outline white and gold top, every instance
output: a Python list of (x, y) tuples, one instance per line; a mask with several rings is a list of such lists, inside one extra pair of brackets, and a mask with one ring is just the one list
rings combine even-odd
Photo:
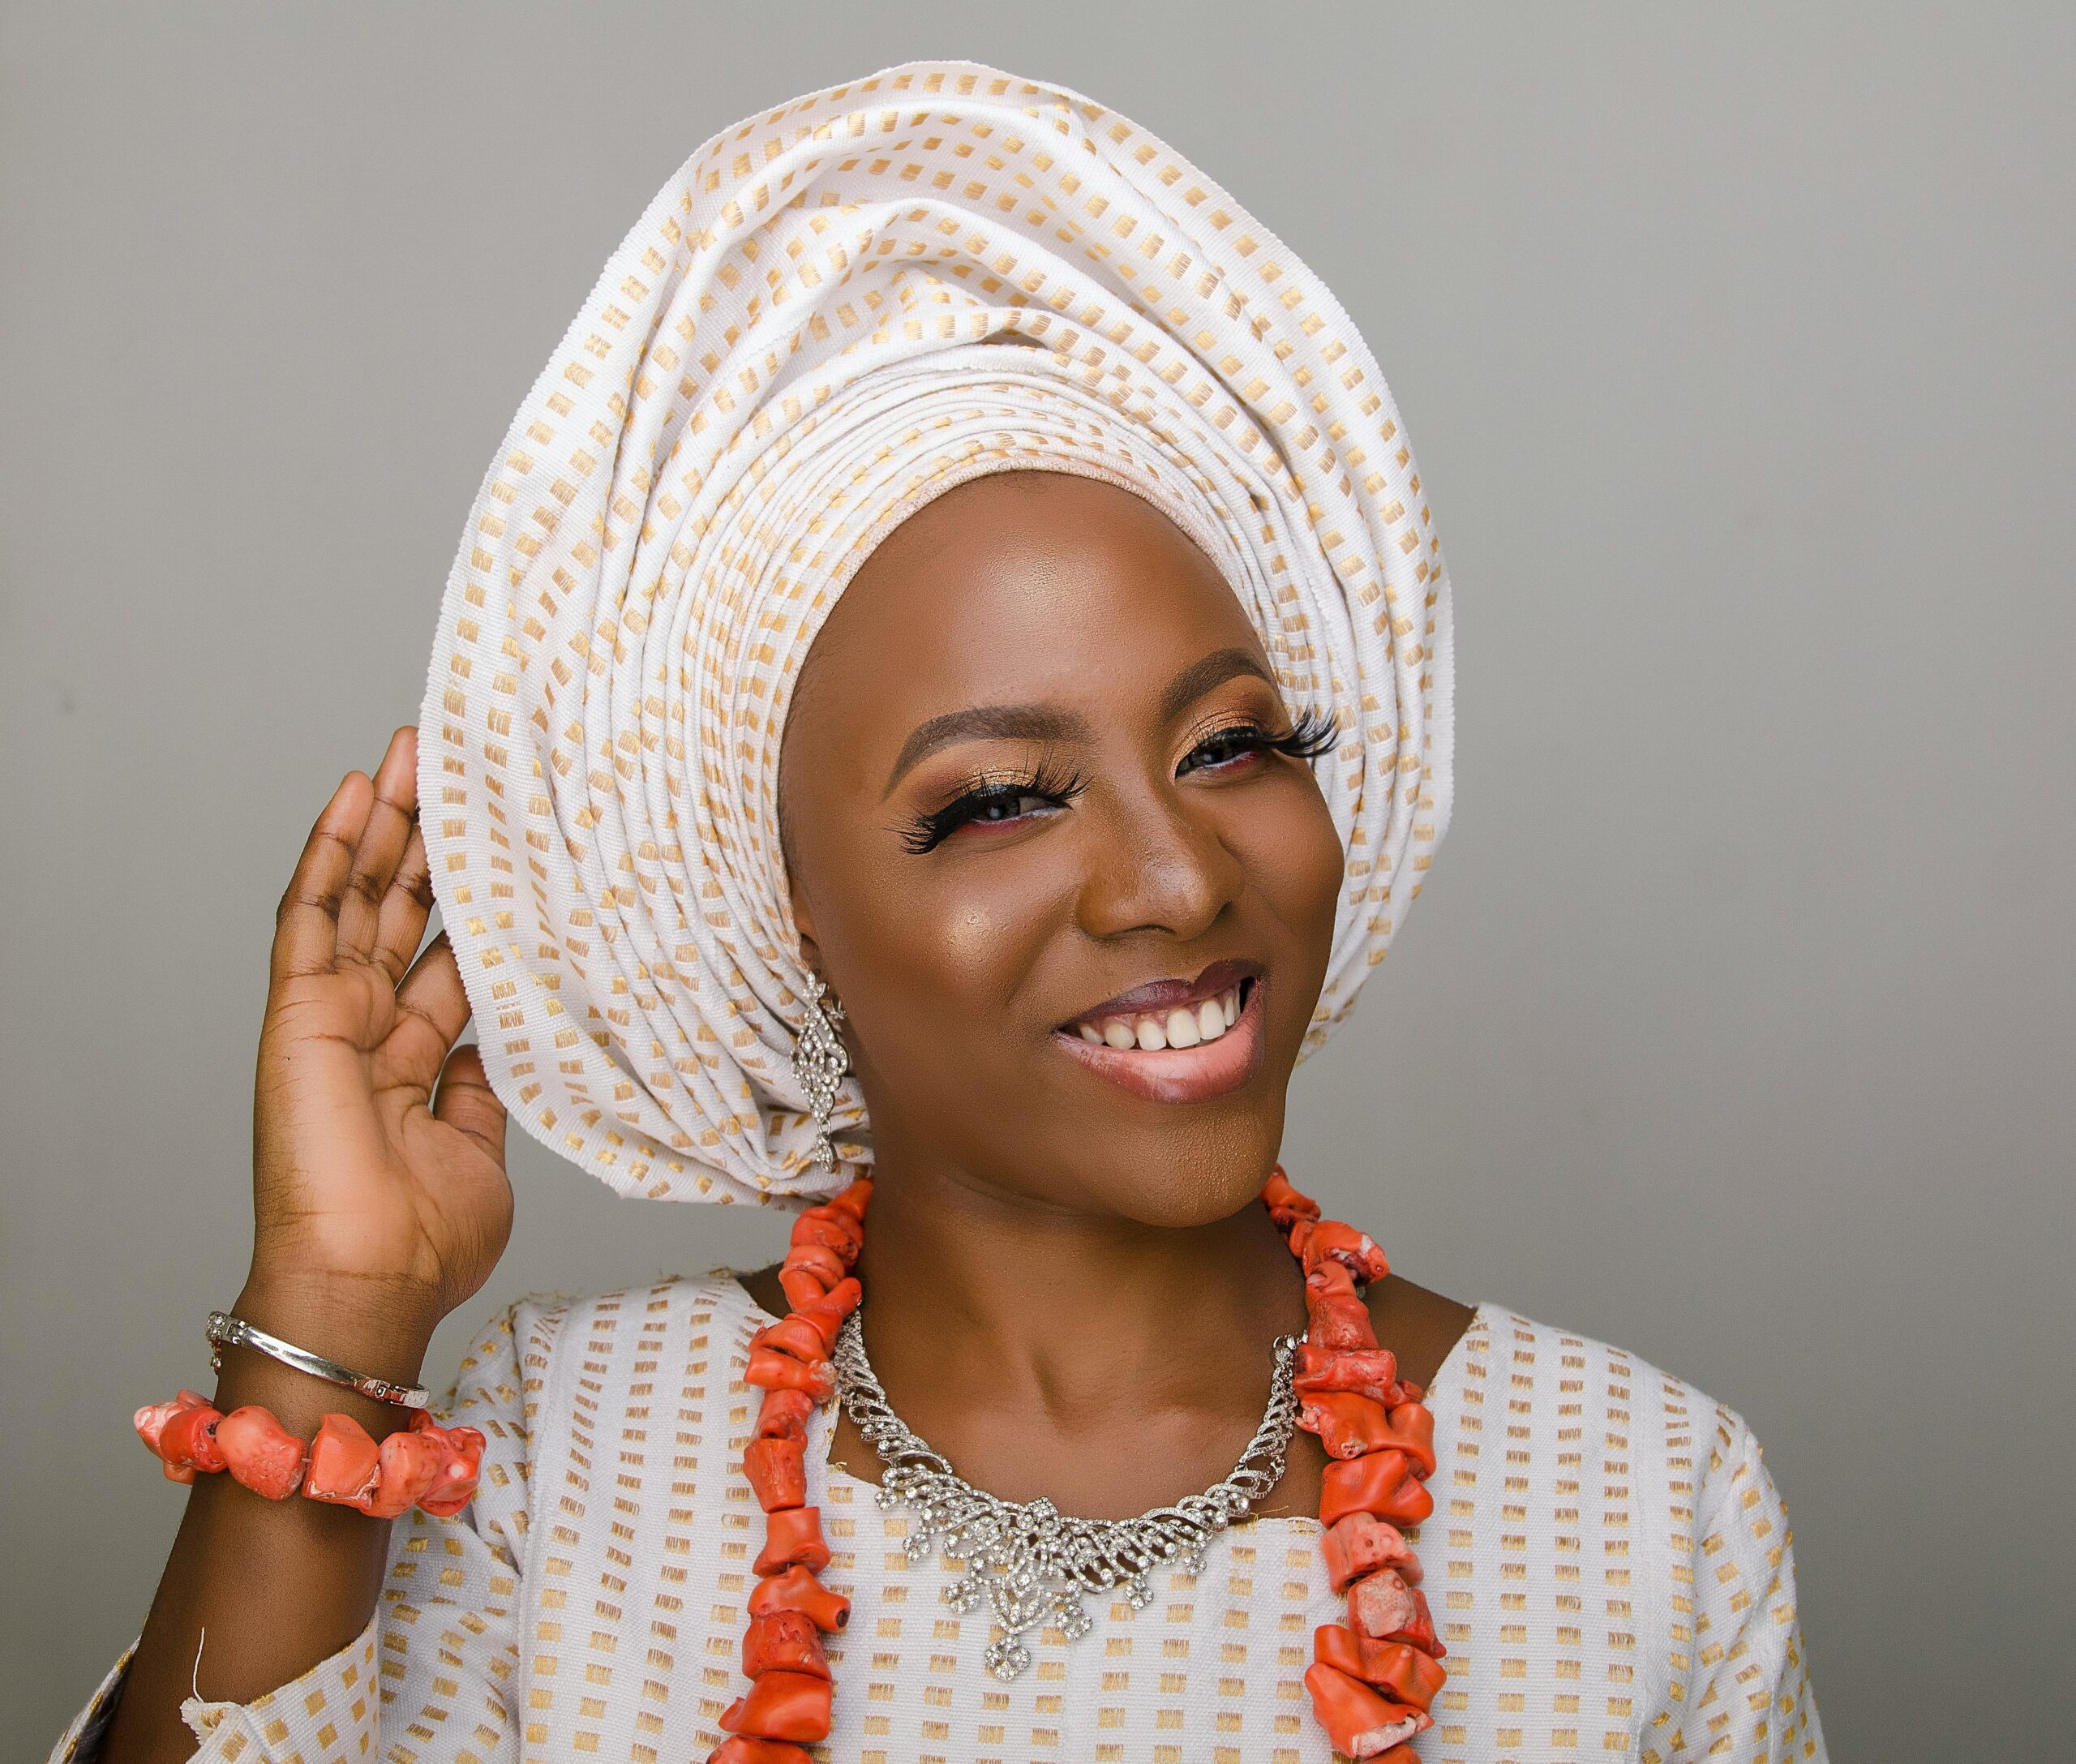
[[(718, 1716), (746, 1686), (737, 1662), (761, 1514), (740, 1466), (760, 1393), (742, 1382), (750, 1336), (772, 1320), (726, 1272), (581, 1301), (523, 1302), (501, 1317), (469, 1354), (448, 1409), (487, 1436), (480, 1495), (461, 1517), (397, 1521), (381, 1604), (359, 1638), (290, 1685), (245, 1705), (190, 1701), (183, 1709), (208, 1764), (325, 1764), (378, 1758), (403, 1764), (688, 1763), (721, 1741)], [(1624, 1757), (1637, 1761), (1823, 1759), (1825, 1752), (1805, 1669), (1786, 1517), (1753, 1436), (1738, 1415), (1631, 1355), (1485, 1305), (1434, 1379), (1436, 1512), (1415, 1534), (1450, 1676), (1416, 1749), (1426, 1764)], [(905, 1515), (879, 1508), (872, 1486), (827, 1463), (832, 1410), (810, 1422), (809, 1487), (834, 1555), (823, 1581), (853, 1600), (851, 1623), (827, 1646), (838, 1682), (831, 1737), (813, 1754), (839, 1764), (1324, 1764), (1334, 1756), (1301, 1684), (1315, 1625), (1339, 1619), (1312, 1518), (1253, 1518), (1216, 1536), (1203, 1573), (1159, 1575), (1145, 1610), (1117, 1599), (1079, 1642), (1044, 1631), (1028, 1673), (1005, 1683), (982, 1669), (991, 1623), (956, 1615), (940, 1596), (957, 1572), (943, 1560), (907, 1561)], [(88, 1764), (122, 1678), (120, 1663), (50, 1757)]]

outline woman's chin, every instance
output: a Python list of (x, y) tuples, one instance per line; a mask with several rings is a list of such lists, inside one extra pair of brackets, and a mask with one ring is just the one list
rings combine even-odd
[(1225, 1121), (1198, 1122), (1186, 1135), (1119, 1135), (1104, 1146), (1099, 1164), (1085, 1168), (1081, 1186), (1085, 1204), (1138, 1224), (1168, 1230), (1199, 1229), (1230, 1217), (1255, 1201), (1278, 1154), (1284, 1115), (1280, 1100), (1271, 1110), (1232, 1110)]

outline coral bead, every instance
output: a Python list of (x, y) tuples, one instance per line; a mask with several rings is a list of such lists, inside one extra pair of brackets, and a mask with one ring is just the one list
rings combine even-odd
[(1320, 1521), (1328, 1528), (1352, 1514), (1367, 1512), (1396, 1526), (1417, 1525), (1432, 1513), (1433, 1499), (1417, 1477), (1415, 1464), (1402, 1452), (1386, 1448), (1352, 1459), (1329, 1462), (1322, 1476)]
[(1349, 1589), (1350, 1628), (1379, 1640), (1407, 1642), (1440, 1659), (1447, 1652), (1436, 1638), (1424, 1595), (1394, 1570), (1385, 1568), (1358, 1580)]
[(766, 1513), (767, 1542), (753, 1564), (753, 1571), (761, 1577), (770, 1576), (784, 1569), (797, 1565), (817, 1572), (828, 1564), (830, 1553), (821, 1532), (818, 1507), (804, 1506)]
[(1336, 1350), (1315, 1346), (1308, 1341), (1301, 1346), (1294, 1384), (1298, 1392), (1340, 1391), (1366, 1396), (1387, 1406), (1401, 1400), (1402, 1386), (1398, 1384), (1396, 1356), (1387, 1349)]
[(757, 1678), (747, 1696), (737, 1699), (721, 1716), (719, 1725), (727, 1732), (796, 1742), (813, 1742), (826, 1738), (830, 1728), (833, 1685), (830, 1680), (799, 1672), (771, 1671)]
[(341, 1414), (327, 1414), (311, 1442), (302, 1491), (306, 1497), (324, 1502), (353, 1506), (365, 1513), (375, 1497), (380, 1481), (380, 1461), (379, 1444), (354, 1420)]
[(826, 1205), (808, 1208), (795, 1222), (790, 1235), (790, 1244), (794, 1247), (812, 1244), (830, 1249), (847, 1268), (855, 1264), (862, 1244), (862, 1226), (847, 1215)]
[(820, 1303), (828, 1297), (836, 1282), (828, 1281), (808, 1268), (796, 1267), (789, 1264), (783, 1264), (778, 1279), (789, 1305), (796, 1313)]
[(848, 1599), (826, 1590), (808, 1567), (796, 1565), (760, 1582), (749, 1595), (746, 1607), (753, 1618), (785, 1610), (800, 1612), (824, 1633), (839, 1633), (847, 1625), (851, 1608)]
[(1304, 1682), (1313, 1699), (1315, 1712), (1335, 1746), (1351, 1758), (1360, 1760), (1386, 1757), (1433, 1722), (1424, 1712), (1392, 1702), (1367, 1685), (1328, 1665), (1315, 1662), (1304, 1674)]
[(185, 1407), (168, 1419), (160, 1436), (160, 1451), (169, 1466), (178, 1462), (194, 1471), (214, 1472), (225, 1469), (226, 1461), (217, 1436), (222, 1416), (213, 1406), (204, 1404)]
[(825, 1358), (805, 1363), (774, 1348), (753, 1348), (744, 1377), (744, 1383), (769, 1389), (785, 1388), (801, 1390), (818, 1403), (826, 1401), (834, 1391), (834, 1367)]
[(819, 1243), (792, 1243), (782, 1262), (782, 1270), (810, 1273), (822, 1282), (825, 1289), (834, 1287), (846, 1277), (846, 1262), (835, 1251)]
[(803, 1444), (799, 1440), (788, 1438), (760, 1438), (753, 1440), (744, 1452), (745, 1470), (760, 1505), (767, 1513), (804, 1506), (806, 1487)]
[(308, 1450), (303, 1441), (285, 1429), (268, 1410), (257, 1406), (246, 1406), (231, 1412), (218, 1423), (215, 1433), (227, 1468), (235, 1479), (268, 1499), (280, 1500), (294, 1494), (301, 1483)]
[(829, 1679), (832, 1676), (817, 1625), (803, 1612), (778, 1609), (753, 1619), (744, 1634), (742, 1651), (743, 1676), (753, 1680), (769, 1670), (790, 1671)]
[(225, 1460), (215, 1435), (222, 1415), (199, 1393), (182, 1388), (171, 1401), (139, 1408), (132, 1422), (144, 1442), (161, 1460), (165, 1478), (185, 1484), (192, 1483), (197, 1471), (212, 1472), (225, 1469)]
[(1365, 1512), (1350, 1514), (1325, 1531), (1322, 1545), (1330, 1583), (1335, 1592), (1341, 1591), (1358, 1577), (1382, 1569), (1392, 1569), (1409, 1583), (1417, 1583), (1422, 1574), (1417, 1558), (1398, 1530)]
[(1306, 1277), (1309, 1343), (1324, 1352), (1375, 1351), (1379, 1346), (1366, 1303), (1357, 1292), (1347, 1268), (1337, 1261), (1323, 1263)]
[(1369, 1234), (1338, 1221), (1319, 1221), (1306, 1235), (1301, 1254), (1308, 1275), (1324, 1262), (1332, 1260), (1346, 1268), (1356, 1281), (1367, 1284), (1381, 1280), (1390, 1272), (1386, 1257)]
[(796, 1311), (780, 1321), (760, 1330), (751, 1338), (750, 1347), (753, 1353), (760, 1349), (769, 1349), (788, 1354), (806, 1363), (826, 1358), (830, 1345), (821, 1333), (804, 1314)]
[(873, 1191), (873, 1180), (868, 1177), (860, 1177), (826, 1203), (830, 1208), (846, 1212), (861, 1223)]
[(1272, 1217), (1286, 1213), (1293, 1221), (1299, 1218), (1316, 1221), (1322, 1215), (1318, 1204), (1296, 1190), (1279, 1165), (1273, 1169), (1259, 1196)]
[(803, 1389), (776, 1387), (767, 1390), (760, 1409), (754, 1433), (758, 1439), (784, 1438), (805, 1441), (804, 1423), (814, 1407), (813, 1398)]
[(440, 1443), (421, 1433), (405, 1431), (389, 1435), (380, 1443), (378, 1484), (362, 1510), (375, 1517), (393, 1518), (409, 1510), (431, 1491), (439, 1477), (446, 1454)]
[(1434, 1418), (1431, 1413), (1420, 1402), (1412, 1401), (1397, 1405), (1388, 1412), (1389, 1446), (1406, 1454), (1416, 1466), (1416, 1474), (1424, 1477), (1433, 1473), (1436, 1462), (1433, 1444)]
[(1318, 1436), (1330, 1458), (1352, 1459), (1394, 1443), (1383, 1406), (1369, 1397), (1347, 1393), (1325, 1392), (1306, 1393), (1302, 1401), (1298, 1426)]
[(1425, 1651), (1408, 1643), (1379, 1642), (1338, 1625), (1325, 1625), (1315, 1630), (1315, 1658), (1320, 1662), (1387, 1692), (1394, 1701), (1423, 1710), (1429, 1709), (1448, 1676), (1444, 1669)]
[(421, 1410), (413, 1417), (412, 1430), (438, 1448), (435, 1473), (429, 1486), (420, 1493), (416, 1504), (431, 1517), (449, 1517), (459, 1512), (473, 1499), (478, 1485), (482, 1456), (487, 1442), (482, 1431), (469, 1427), (442, 1427), (433, 1423), (429, 1416)]
[(862, 1298), (861, 1289), (855, 1277), (847, 1277), (819, 1298), (796, 1307), (791, 1315), (809, 1323), (822, 1337), (825, 1354), (833, 1347), (839, 1328)]

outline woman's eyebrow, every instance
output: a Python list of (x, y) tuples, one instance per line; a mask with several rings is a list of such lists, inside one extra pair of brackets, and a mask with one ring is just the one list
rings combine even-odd
[(1227, 680), (1242, 674), (1255, 676), (1273, 688), (1276, 684), (1260, 659), (1247, 649), (1236, 646), (1215, 651), (1182, 670), (1163, 692), (1159, 710), (1163, 722), (1171, 722), (1202, 696)]
[(1086, 738), (1088, 731), (1086, 721), (1077, 714), (1044, 704), (974, 706), (937, 716), (918, 726), (908, 737), (893, 766), (882, 794), (882, 800), (915, 765), (937, 749), (958, 741), (982, 738), (1067, 740)]
[[(1065, 741), (1087, 737), (1087, 722), (1076, 713), (1040, 703), (968, 707), (930, 719), (912, 731), (895, 760), (882, 792), (882, 800), (914, 766), (939, 749), (961, 740), (980, 739), (1021, 739)], [(1236, 646), (1215, 651), (1183, 669), (1164, 690), (1159, 706), (1162, 721), (1172, 721), (1207, 692), (1234, 676), (1250, 675), (1274, 687), (1275, 681), (1260, 659), (1246, 648)]]

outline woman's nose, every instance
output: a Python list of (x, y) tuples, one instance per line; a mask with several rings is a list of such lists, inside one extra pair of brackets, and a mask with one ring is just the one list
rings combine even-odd
[(1081, 927), (1092, 937), (1109, 938), (1143, 930), (1159, 930), (1186, 942), (1208, 929), (1225, 907), (1239, 896), (1244, 880), (1240, 862), (1208, 820), (1199, 818), (1172, 792), (1156, 789), (1103, 804), (1092, 818), (1083, 808), (1084, 826), (1096, 822), (1087, 851), (1088, 869), (1079, 903)]

